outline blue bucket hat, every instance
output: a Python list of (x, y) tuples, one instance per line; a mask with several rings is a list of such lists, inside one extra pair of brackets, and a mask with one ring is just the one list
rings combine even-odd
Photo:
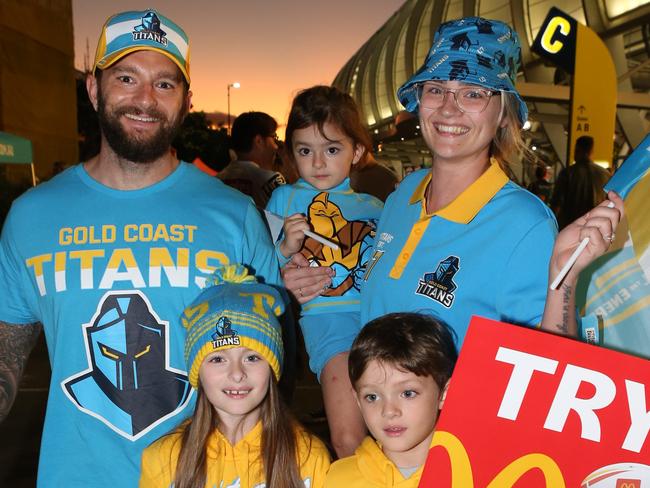
[(496, 91), (504, 91), (514, 94), (519, 102), (518, 113), (522, 125), (527, 119), (528, 111), (525, 103), (515, 88), (516, 77), (521, 61), (521, 50), (518, 35), (511, 27), (501, 21), (484, 19), (480, 17), (468, 17), (440, 24), (435, 34), (433, 45), (423, 65), (398, 91), (397, 96), (407, 111), (415, 113), (418, 109), (418, 101), (417, 84), (432, 80), (448, 81), (455, 80), (477, 85)]
[(93, 69), (93, 75), (96, 69), (105, 69), (132, 52), (144, 50), (149, 50), (161, 53), (175, 63), (179, 68), (188, 84), (190, 83), (189, 68), (189, 40), (182, 28), (156, 10), (151, 9), (143, 11), (132, 11), (119, 13), (109, 18), (104, 25), (98, 42)]

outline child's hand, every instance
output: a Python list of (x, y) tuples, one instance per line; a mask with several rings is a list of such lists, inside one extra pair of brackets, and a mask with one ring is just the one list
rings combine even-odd
[(306, 219), (306, 217), (301, 214), (297, 213), (286, 218), (283, 226), (284, 238), (279, 247), (281, 252), (284, 257), (288, 258), (300, 251), (305, 237), (304, 231), (311, 229)]
[[(568, 260), (571, 255), (584, 238), (589, 238), (589, 242), (567, 275), (565, 281), (575, 283), (580, 272), (595, 259), (605, 253), (614, 239), (616, 228), (623, 214), (623, 201), (615, 192), (609, 191), (608, 199), (563, 229), (559, 234), (556, 240), (551, 261), (551, 277), (555, 276)], [(607, 207), (610, 202), (614, 204), (613, 208)]]

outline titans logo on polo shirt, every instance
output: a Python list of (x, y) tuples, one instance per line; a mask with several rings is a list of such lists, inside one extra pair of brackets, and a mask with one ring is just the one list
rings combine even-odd
[(442, 304), (445, 308), (450, 308), (453, 304), (455, 296), (453, 292), (456, 290), (457, 286), (453, 278), (460, 268), (459, 263), (459, 258), (455, 256), (450, 256), (439, 262), (435, 272), (429, 272), (424, 274), (423, 278), (420, 279), (416, 290), (416, 294), (422, 295)]

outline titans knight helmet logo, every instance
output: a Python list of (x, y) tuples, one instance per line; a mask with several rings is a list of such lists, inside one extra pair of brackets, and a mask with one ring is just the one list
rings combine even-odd
[(232, 322), (225, 316), (220, 317), (215, 326), (215, 331), (212, 335), (212, 344), (214, 349), (216, 349), (225, 346), (240, 346), (240, 338), (236, 330), (232, 329)]
[(145, 14), (141, 19), (141, 25), (135, 26), (132, 35), (133, 41), (143, 40), (147, 40), (156, 42), (166, 47), (168, 43), (166, 36), (166, 32), (161, 29), (161, 21), (155, 13), (150, 11)]
[(168, 322), (159, 319), (144, 294), (138, 291), (123, 292), (107, 292), (100, 301), (95, 314), (89, 323), (83, 325), (88, 368), (64, 380), (61, 384), (64, 392), (79, 410), (98, 419), (129, 440), (135, 441), (158, 424), (182, 411), (190, 397), (191, 389), (186, 373), (169, 367)]
[(455, 297), (454, 292), (457, 286), (453, 278), (460, 268), (459, 263), (459, 258), (455, 256), (450, 256), (445, 259), (440, 261), (435, 272), (429, 272), (424, 274), (423, 278), (420, 279), (415, 293), (419, 295), (425, 296), (439, 303), (447, 308), (451, 308)]

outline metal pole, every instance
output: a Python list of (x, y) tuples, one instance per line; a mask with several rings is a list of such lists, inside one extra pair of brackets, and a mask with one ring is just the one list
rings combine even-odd
[(231, 132), (230, 113), (230, 90), (231, 84), (228, 84), (227, 87), (227, 133), (229, 136)]

